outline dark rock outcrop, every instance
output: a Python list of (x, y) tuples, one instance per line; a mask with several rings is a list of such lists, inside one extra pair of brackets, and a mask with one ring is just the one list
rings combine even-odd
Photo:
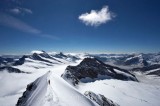
[(79, 65), (75, 66), (68, 66), (66, 69), (66, 70), (62, 76), (65, 80), (70, 80), (74, 86), (75, 85), (79, 83), (78, 82), (81, 80), (83, 83), (82, 79), (88, 78), (93, 79), (94, 82), (94, 79), (108, 79), (112, 78), (122, 80), (126, 80), (137, 81), (136, 77), (132, 74), (126, 70), (120, 68), (105, 64), (99, 60), (95, 58), (85, 58)]
[(9, 63), (15, 62), (14, 61), (14, 59), (12, 58), (8, 58), (0, 57), (0, 66), (1, 64), (5, 65)]
[(53, 55), (54, 57), (68, 60), (73, 61), (74, 61), (81, 59), (77, 57), (69, 54), (67, 55), (66, 55), (61, 52), (58, 54)]
[(20, 70), (16, 68), (14, 68), (10, 66), (2, 66), (4, 67), (0, 67), (0, 71), (5, 71), (5, 70), (9, 72), (10, 73), (25, 73), (29, 74), (29, 72), (25, 72)]
[(56, 61), (60, 63), (64, 63), (56, 59), (44, 51), (40, 51), (43, 53), (34, 53), (29, 57), (32, 59), (46, 62), (50, 63), (54, 63), (46, 59), (50, 59)]
[(147, 75), (155, 75), (160, 76), (160, 69), (157, 70), (152, 72), (147, 73)]
[(149, 65), (147, 61), (144, 59), (142, 58), (144, 57), (133, 56), (135, 57), (132, 57), (128, 59), (127, 58), (124, 62), (124, 65), (128, 65), (126, 66), (130, 65), (134, 65), (137, 66), (135, 65), (140, 66), (148, 66)]
[(160, 68), (160, 64), (154, 64), (152, 65), (140, 68), (133, 68), (132, 71), (138, 71), (145, 72), (156, 69)]
[(28, 83), (26, 90), (23, 94), (23, 96), (19, 98), (17, 103), (16, 106), (27, 106), (23, 104), (25, 104), (25, 103), (28, 99), (30, 95), (30, 93), (34, 91), (37, 87), (37, 86), (34, 82), (29, 84)]
[(86, 91), (84, 94), (86, 97), (95, 102), (100, 106), (119, 106), (119, 105), (111, 100), (106, 98), (104, 95), (98, 94), (98, 95), (90, 91)]
[(25, 60), (25, 58), (29, 57), (27, 56), (24, 55), (24, 56), (19, 59), (20, 60), (15, 61), (15, 63), (13, 65), (15, 66), (24, 64)]
[(43, 88), (47, 88), (48, 84), (48, 82), (47, 78), (50, 73), (50, 72), (45, 73), (47, 74), (40, 76), (42, 77), (37, 78), (36, 80), (29, 84), (28, 84), (26, 89), (23, 94), (18, 100), (16, 106), (32, 106), (36, 105), (34, 103), (32, 105), (32, 101), (33, 103), (35, 99), (37, 99), (37, 102), (39, 102), (37, 98), (39, 97), (41, 98), (39, 94), (40, 93), (43, 91)]
[(35, 53), (34, 52), (30, 58), (36, 60), (42, 61), (50, 63), (53, 63), (49, 61), (42, 58), (41, 58), (40, 54)]

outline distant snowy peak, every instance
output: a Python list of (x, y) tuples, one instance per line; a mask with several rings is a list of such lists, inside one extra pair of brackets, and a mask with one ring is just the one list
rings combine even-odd
[(140, 53), (136, 54), (89, 54), (85, 56), (89, 57), (93, 57), (98, 59), (104, 62), (105, 63), (109, 64), (113, 64), (117, 66), (122, 65), (120, 66), (136, 67), (141, 67), (148, 66), (154, 64), (160, 64), (160, 54), (158, 53)]
[(85, 96), (95, 102), (100, 106), (120, 106), (118, 104), (113, 102), (112, 100), (108, 99), (104, 96), (100, 94), (96, 94), (90, 91), (86, 91), (84, 94)]
[(14, 62), (14, 60), (15, 59), (11, 58), (0, 57), (0, 66), (3, 65), (8, 65), (6, 64)]
[(40, 53), (33, 53), (30, 57), (31, 59), (45, 62), (49, 63), (58, 64), (64, 63), (56, 59), (50, 55), (48, 54), (44, 51)]
[(74, 85), (78, 84), (78, 82), (91, 82), (97, 80), (110, 79), (110, 78), (122, 80), (126, 80), (137, 81), (136, 77), (132, 74), (126, 70), (122, 69), (120, 69), (120, 68), (105, 64), (101, 61), (95, 58), (85, 58), (79, 65), (75, 66), (68, 66), (66, 69), (66, 70), (62, 76), (65, 80)]
[(14, 66), (20, 65), (24, 64), (26, 58), (28, 58), (28, 56), (24, 56), (26, 55), (23, 56), (13, 63)]
[(132, 71), (135, 72), (140, 72), (147, 75), (153, 75), (160, 76), (160, 64), (154, 64), (152, 65), (140, 68), (133, 68)]
[(47, 52), (43, 51), (39, 51), (37, 52), (33, 52), (33, 54), (29, 57), (32, 59), (46, 62), (50, 63), (59, 64), (63, 63), (74, 62), (80, 59), (80, 58), (70, 55), (71, 54), (66, 55), (61, 52), (58, 54), (57, 53), (53, 54), (48, 54)]
[(58, 54), (51, 55), (54, 57), (67, 60), (67, 61), (71, 61), (76, 62), (74, 61), (80, 60), (79, 56), (75, 55), (77, 56), (70, 54), (65, 54), (61, 52)]
[(38, 53), (36, 54), (41, 54), (45, 52), (46, 51), (41, 50), (43, 51), (34, 50), (30, 52), (32, 53), (30, 54)]
[(58, 64), (64, 64), (68, 63), (66, 64), (73, 62), (71, 63), (78, 61), (76, 60), (80, 60), (81, 59), (75, 56), (73, 56), (69, 54), (66, 55), (61, 52), (62, 53), (56, 54), (48, 54), (47, 52), (43, 51), (32, 51), (32, 54), (28, 55), (22, 55), (24, 56), (17, 58), (19, 59), (15, 59), (15, 60), (11, 58), (12, 59), (8, 58), (4, 58), (0, 57), (0, 63), (1, 67), (3, 64), (3, 66), (9, 64), (10, 62), (10, 65), (17, 66), (25, 64), (27, 62), (33, 62), (32, 60), (39, 62), (40, 62), (51, 65)]
[(143, 54), (138, 54), (140, 55), (135, 55), (134, 57), (134, 55), (126, 59), (124, 62), (125, 65), (138, 66), (148, 66), (148, 61), (147, 63), (146, 58), (143, 57)]

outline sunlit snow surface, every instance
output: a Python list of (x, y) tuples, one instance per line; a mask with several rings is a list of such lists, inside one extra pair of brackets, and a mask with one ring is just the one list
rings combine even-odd
[[(49, 71), (51, 71), (51, 74), (45, 77), (44, 78), (39, 85), (40, 89), (39, 93), (34, 95), (38, 97), (36, 98), (32, 97), (28, 104), (30, 103), (30, 106), (92, 106), (96, 105), (85, 97), (83, 95), (85, 91), (91, 91), (97, 94), (101, 94), (115, 102), (121, 106), (160, 106), (160, 80), (158, 77), (152, 76), (145, 76), (140, 74), (142, 73), (136, 73), (137, 77), (140, 81), (141, 82), (126, 81), (122, 81), (113, 79), (99, 80), (94, 82), (86, 83), (79, 83), (81, 84), (75, 87), (75, 88), (71, 86), (64, 80), (60, 77), (63, 73), (68, 65), (76, 65), (80, 62), (74, 63), (56, 64), (48, 65), (48, 63), (32, 60), (27, 60), (29, 61), (20, 66), (15, 66), (15, 68), (19, 68), (21, 71), (28, 72), (33, 72), (30, 74), (20, 73), (16, 73), (0, 72), (0, 106), (14, 106), (17, 102), (19, 97), (21, 97), (24, 91), (25, 91), (28, 84), (34, 81), (41, 76), (45, 74)], [(51, 83), (48, 87), (48, 80), (50, 79)], [(40, 104), (37, 103), (42, 103)]]

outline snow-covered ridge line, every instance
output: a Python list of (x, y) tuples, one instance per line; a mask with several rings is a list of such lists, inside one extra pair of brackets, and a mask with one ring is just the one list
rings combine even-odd
[(52, 72), (49, 72), (44, 75), (36, 80), (32, 83), (28, 85), (26, 91), (24, 92), (22, 97), (20, 98), (19, 99), (16, 106), (49, 106), (56, 105), (67, 106), (65, 105), (72, 106), (98, 106), (98, 105), (90, 100), (80, 93), (74, 88), (66, 82), (60, 77), (56, 75), (52, 74)]

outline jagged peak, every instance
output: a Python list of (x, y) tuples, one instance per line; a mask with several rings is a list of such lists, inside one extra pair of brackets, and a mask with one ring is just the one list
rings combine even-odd
[(78, 65), (85, 65), (83, 64), (90, 65), (101, 64), (105, 64), (99, 60), (95, 58), (91, 57), (92, 58), (84, 58), (83, 61)]

